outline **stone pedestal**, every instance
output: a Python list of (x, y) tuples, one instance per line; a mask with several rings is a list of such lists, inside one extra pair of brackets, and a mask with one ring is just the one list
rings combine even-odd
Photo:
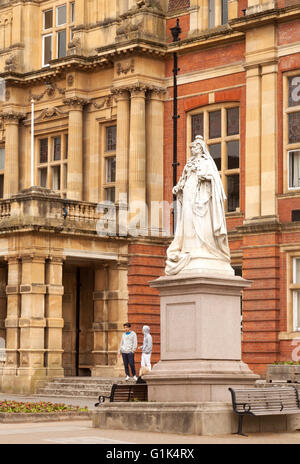
[(252, 283), (236, 276), (223, 276), (219, 274), (214, 276), (196, 273), (192, 274), (161, 277), (150, 283), (150, 287), (156, 287), (160, 291), (161, 303), (161, 360), (145, 378), (149, 386), (149, 401), (177, 402), (182, 401), (230, 401), (229, 387), (252, 385), (258, 377), (241, 360), (241, 291)]

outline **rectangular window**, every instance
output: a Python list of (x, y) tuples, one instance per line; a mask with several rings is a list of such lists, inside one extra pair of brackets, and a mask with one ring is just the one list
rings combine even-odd
[[(300, 288), (296, 288), (298, 289), (293, 290), (293, 326), (294, 331), (300, 331)], [(299, 285), (300, 283), (300, 259), (298, 258), (294, 258), (293, 263), (293, 284), (295, 285)]]
[(230, 141), (226, 143), (227, 149), (227, 169), (235, 169), (239, 168), (239, 140), (233, 140), (235, 141)]
[(60, 166), (56, 166), (52, 168), (52, 189), (55, 190), (60, 190), (61, 186), (61, 185)]
[(214, 28), (215, 26), (215, 0), (209, 0), (209, 28)]
[(296, 150), (292, 151), (288, 151), (288, 166), (289, 184), (289, 188), (300, 188), (300, 150)]
[(239, 208), (239, 176), (238, 174), (236, 175), (228, 175), (227, 178), (227, 200), (228, 204), (227, 208), (228, 212), (232, 212)]
[(0, 175), (0, 198), (3, 198), (4, 188), (4, 175)]
[(300, 112), (296, 111), (288, 114), (288, 143), (290, 144), (295, 143), (299, 143), (300, 141)]
[(218, 170), (221, 171), (221, 143), (217, 143), (219, 144), (213, 144), (209, 145), (209, 151), (211, 155), (214, 160)]
[(47, 138), (45, 139), (41, 139), (39, 140), (40, 148), (40, 154), (39, 158), (40, 158), (39, 162), (41, 163), (45, 163), (48, 162), (48, 140)]
[(106, 159), (106, 182), (108, 183), (115, 182), (116, 178), (116, 157), (109, 157), (107, 158)]
[(43, 36), (43, 66), (44, 66), (48, 65), (52, 58), (52, 35), (46, 35), (48, 36)]
[(58, 32), (57, 33), (57, 58), (61, 58), (66, 56), (66, 31), (65, 29)]
[(117, 127), (115, 126), (111, 126), (106, 128), (106, 152), (113, 151), (117, 150), (116, 149), (116, 131)]
[(227, 136), (235, 135), (239, 134), (239, 107), (235, 107), (233, 108), (229, 108), (226, 110), (227, 116)]
[(65, 143), (64, 158), (67, 159), (68, 157), (68, 134), (66, 134), (65, 137)]
[(221, 110), (216, 110), (218, 111), (209, 112), (209, 138), (211, 139), (216, 138), (220, 138), (221, 136)]
[(66, 24), (67, 20), (67, 11), (66, 4), (65, 4), (56, 8), (56, 26), (58, 26)]
[(72, 24), (75, 20), (75, 2), (72, 2), (70, 5), (70, 21)]
[(202, 135), (203, 137), (203, 113), (199, 113), (201, 114), (192, 115), (192, 140), (194, 141), (196, 136), (198, 135)]
[(115, 188), (113, 187), (109, 188), (106, 188), (105, 191), (105, 200), (108, 201), (112, 202), (113, 204), (115, 201)]
[(226, 24), (228, 21), (228, 0), (222, 0), (222, 24)]
[(0, 170), (4, 170), (5, 166), (5, 149), (6, 148), (2, 147), (0, 149)]
[(39, 170), (39, 185), (42, 187), (46, 188), (47, 186), (47, 168), (42, 168), (40, 169)]
[(61, 158), (61, 137), (59, 136), (53, 138), (53, 160), (56, 161), (60, 160)]
[(288, 106), (291, 107), (300, 105), (300, 76), (292, 76), (288, 78)]
[(44, 30), (51, 29), (53, 26), (53, 11), (52, 9), (44, 12), (43, 16), (44, 24), (43, 23)]

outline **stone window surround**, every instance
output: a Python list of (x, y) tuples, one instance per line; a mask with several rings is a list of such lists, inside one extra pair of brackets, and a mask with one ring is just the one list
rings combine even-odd
[(294, 76), (300, 76), (300, 69), (288, 72), (283, 74), (283, 154), (284, 152), (283, 161), (283, 166), (284, 172), (283, 179), (283, 189), (284, 193), (288, 193), (289, 191), (300, 192), (300, 187), (289, 187), (289, 151), (297, 151), (300, 147), (300, 142), (291, 144), (289, 144), (288, 139), (288, 114), (300, 111), (300, 105), (288, 107), (288, 78)]
[[(187, 140), (186, 153), (189, 153), (189, 144), (191, 143), (192, 133), (192, 116), (200, 113), (204, 113), (204, 139), (208, 146), (213, 143), (221, 143), (221, 169), (220, 174), (223, 184), (226, 196), (227, 196), (227, 176), (232, 175), (240, 175), (240, 168), (230, 169), (223, 168), (227, 166), (226, 151), (226, 142), (238, 140), (240, 142), (240, 134), (228, 136), (226, 134), (226, 110), (235, 107), (240, 107), (240, 104), (236, 102), (229, 102), (227, 103), (213, 104), (196, 108), (187, 113)], [(209, 139), (209, 117), (208, 113), (219, 110), (221, 110), (221, 127), (222, 133), (220, 138), (214, 139)], [(225, 211), (227, 211), (227, 199), (225, 202)], [(238, 207), (235, 212), (241, 212)]]
[[(0, 168), (0, 178), (2, 177), (3, 182), (2, 185), (3, 190), (2, 195), (2, 197), (0, 193), (0, 198), (3, 198), (4, 192), (4, 179), (5, 167), (5, 163), (4, 165), (4, 169), (1, 169), (1, 165)], [(4, 156), (5, 154), (5, 146), (4, 144), (0, 144), (0, 150), (3, 149), (4, 149)], [(4, 164), (5, 162), (5, 155), (4, 157)]]
[[(40, 177), (39, 177), (41, 169), (47, 169), (47, 183), (46, 187), (52, 189), (52, 168), (60, 166), (61, 170), (60, 178), (61, 188), (58, 192), (65, 198), (67, 194), (67, 178), (68, 160), (66, 156), (66, 137), (69, 133), (66, 131), (61, 131), (59, 132), (40, 134), (37, 138), (35, 145), (36, 161), (36, 175), (37, 185), (40, 185)], [(48, 139), (48, 161), (44, 163), (40, 163), (39, 155), (40, 153), (40, 140), (46, 138)], [(53, 138), (61, 136), (61, 160), (54, 160), (53, 157), (54, 142)]]
[[(72, 37), (72, 28), (74, 27), (75, 15), (74, 13), (73, 22), (72, 21), (72, 4), (75, 4), (74, 0), (70, 1), (66, 0), (62, 3), (63, 2), (57, 0), (53, 2), (52, 8), (48, 6), (41, 11), (42, 17), (41, 21), (42, 51), (42, 67), (46, 67), (50, 65), (44, 63), (44, 37), (51, 36), (52, 40), (52, 47), (51, 45), (52, 53), (52, 59), (58, 58), (58, 44), (57, 33), (63, 30), (66, 30), (66, 52), (68, 44)], [(63, 5), (67, 6), (66, 11), (67, 19), (65, 24), (57, 25), (57, 19), (56, 21), (57, 13), (57, 7), (64, 6)], [(52, 28), (44, 29), (44, 13), (52, 9), (53, 13), (52, 24)]]
[(116, 157), (116, 149), (114, 150), (106, 151), (106, 128), (113, 126), (117, 126), (117, 121), (113, 120), (111, 121), (107, 121), (101, 125), (100, 129), (101, 131), (101, 144), (102, 148), (101, 151), (102, 155), (101, 170), (103, 174), (102, 177), (102, 187), (101, 191), (103, 192), (101, 201), (106, 201), (106, 189), (111, 188), (116, 188), (116, 181), (112, 182), (107, 182), (107, 169), (106, 160), (112, 157)]

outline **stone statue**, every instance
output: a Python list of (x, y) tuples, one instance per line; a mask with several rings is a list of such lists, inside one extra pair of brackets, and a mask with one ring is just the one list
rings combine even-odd
[(196, 136), (195, 140), (190, 144), (191, 150), (191, 157), (186, 164), (178, 184), (173, 188), (173, 192), (177, 197), (177, 217), (175, 237), (167, 251), (167, 258), (165, 272), (168, 276), (184, 272), (203, 273), (218, 273), (234, 275), (234, 271), (230, 265), (230, 257), (224, 208), (225, 194), (218, 170), (210, 154), (202, 136)]

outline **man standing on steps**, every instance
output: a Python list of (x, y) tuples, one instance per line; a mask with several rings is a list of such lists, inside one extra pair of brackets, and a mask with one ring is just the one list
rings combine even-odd
[(131, 372), (134, 380), (137, 380), (135, 368), (134, 354), (136, 350), (137, 346), (137, 337), (134, 331), (130, 330), (131, 324), (127, 322), (123, 325), (124, 329), (124, 332), (121, 340), (119, 352), (119, 356), (122, 354), (123, 361), (126, 375), (126, 380), (130, 379), (129, 367), (130, 365)]

